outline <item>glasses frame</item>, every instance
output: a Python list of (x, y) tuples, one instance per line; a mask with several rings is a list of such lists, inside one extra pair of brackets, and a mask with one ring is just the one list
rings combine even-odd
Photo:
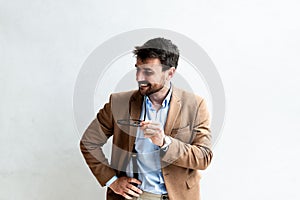
[(119, 119), (121, 120), (117, 120), (117, 123), (121, 125), (136, 127), (141, 127), (141, 122), (143, 122), (143, 120), (137, 119)]

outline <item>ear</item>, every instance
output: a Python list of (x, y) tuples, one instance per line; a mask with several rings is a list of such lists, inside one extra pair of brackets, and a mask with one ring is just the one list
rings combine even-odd
[(171, 67), (171, 68), (167, 70), (167, 80), (171, 80), (171, 79), (174, 75), (176, 70), (175, 67)]

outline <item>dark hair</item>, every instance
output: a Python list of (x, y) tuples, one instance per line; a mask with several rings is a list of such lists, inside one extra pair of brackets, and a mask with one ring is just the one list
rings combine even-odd
[(179, 56), (179, 51), (176, 45), (173, 44), (172, 41), (164, 38), (156, 38), (148, 40), (145, 44), (141, 46), (137, 46), (133, 52), (135, 56), (143, 61), (147, 59), (148, 58), (158, 58), (163, 66), (163, 71), (164, 71), (172, 67), (173, 67), (177, 68)]

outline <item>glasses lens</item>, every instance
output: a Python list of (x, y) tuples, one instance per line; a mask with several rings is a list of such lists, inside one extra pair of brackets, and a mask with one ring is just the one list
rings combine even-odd
[(136, 119), (120, 119), (122, 120), (117, 120), (117, 122), (118, 124), (127, 126), (140, 127), (141, 125), (142, 120)]

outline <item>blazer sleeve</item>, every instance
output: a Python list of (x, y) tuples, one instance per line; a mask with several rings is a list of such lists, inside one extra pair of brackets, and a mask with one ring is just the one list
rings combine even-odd
[(91, 123), (86, 130), (83, 135), (80, 142), (80, 148), (84, 158), (86, 162), (93, 174), (101, 185), (105, 186), (106, 182), (110, 180), (116, 174), (115, 170), (111, 168), (107, 159), (104, 154), (102, 149), (103, 145), (107, 142), (108, 138), (113, 134), (113, 118), (111, 110), (111, 96), (110, 101), (100, 110), (96, 117)]
[(189, 134), (191, 138), (191, 143), (186, 143), (176, 138), (170, 137), (172, 142), (169, 146), (168, 150), (163, 154), (162, 159), (164, 162), (185, 168), (203, 170), (207, 168), (211, 161), (213, 155), (211, 149), (211, 134), (209, 126), (210, 126), (209, 114), (205, 100), (201, 99), (196, 110), (195, 118), (193, 123), (192, 131), (187, 132), (186, 134)]

